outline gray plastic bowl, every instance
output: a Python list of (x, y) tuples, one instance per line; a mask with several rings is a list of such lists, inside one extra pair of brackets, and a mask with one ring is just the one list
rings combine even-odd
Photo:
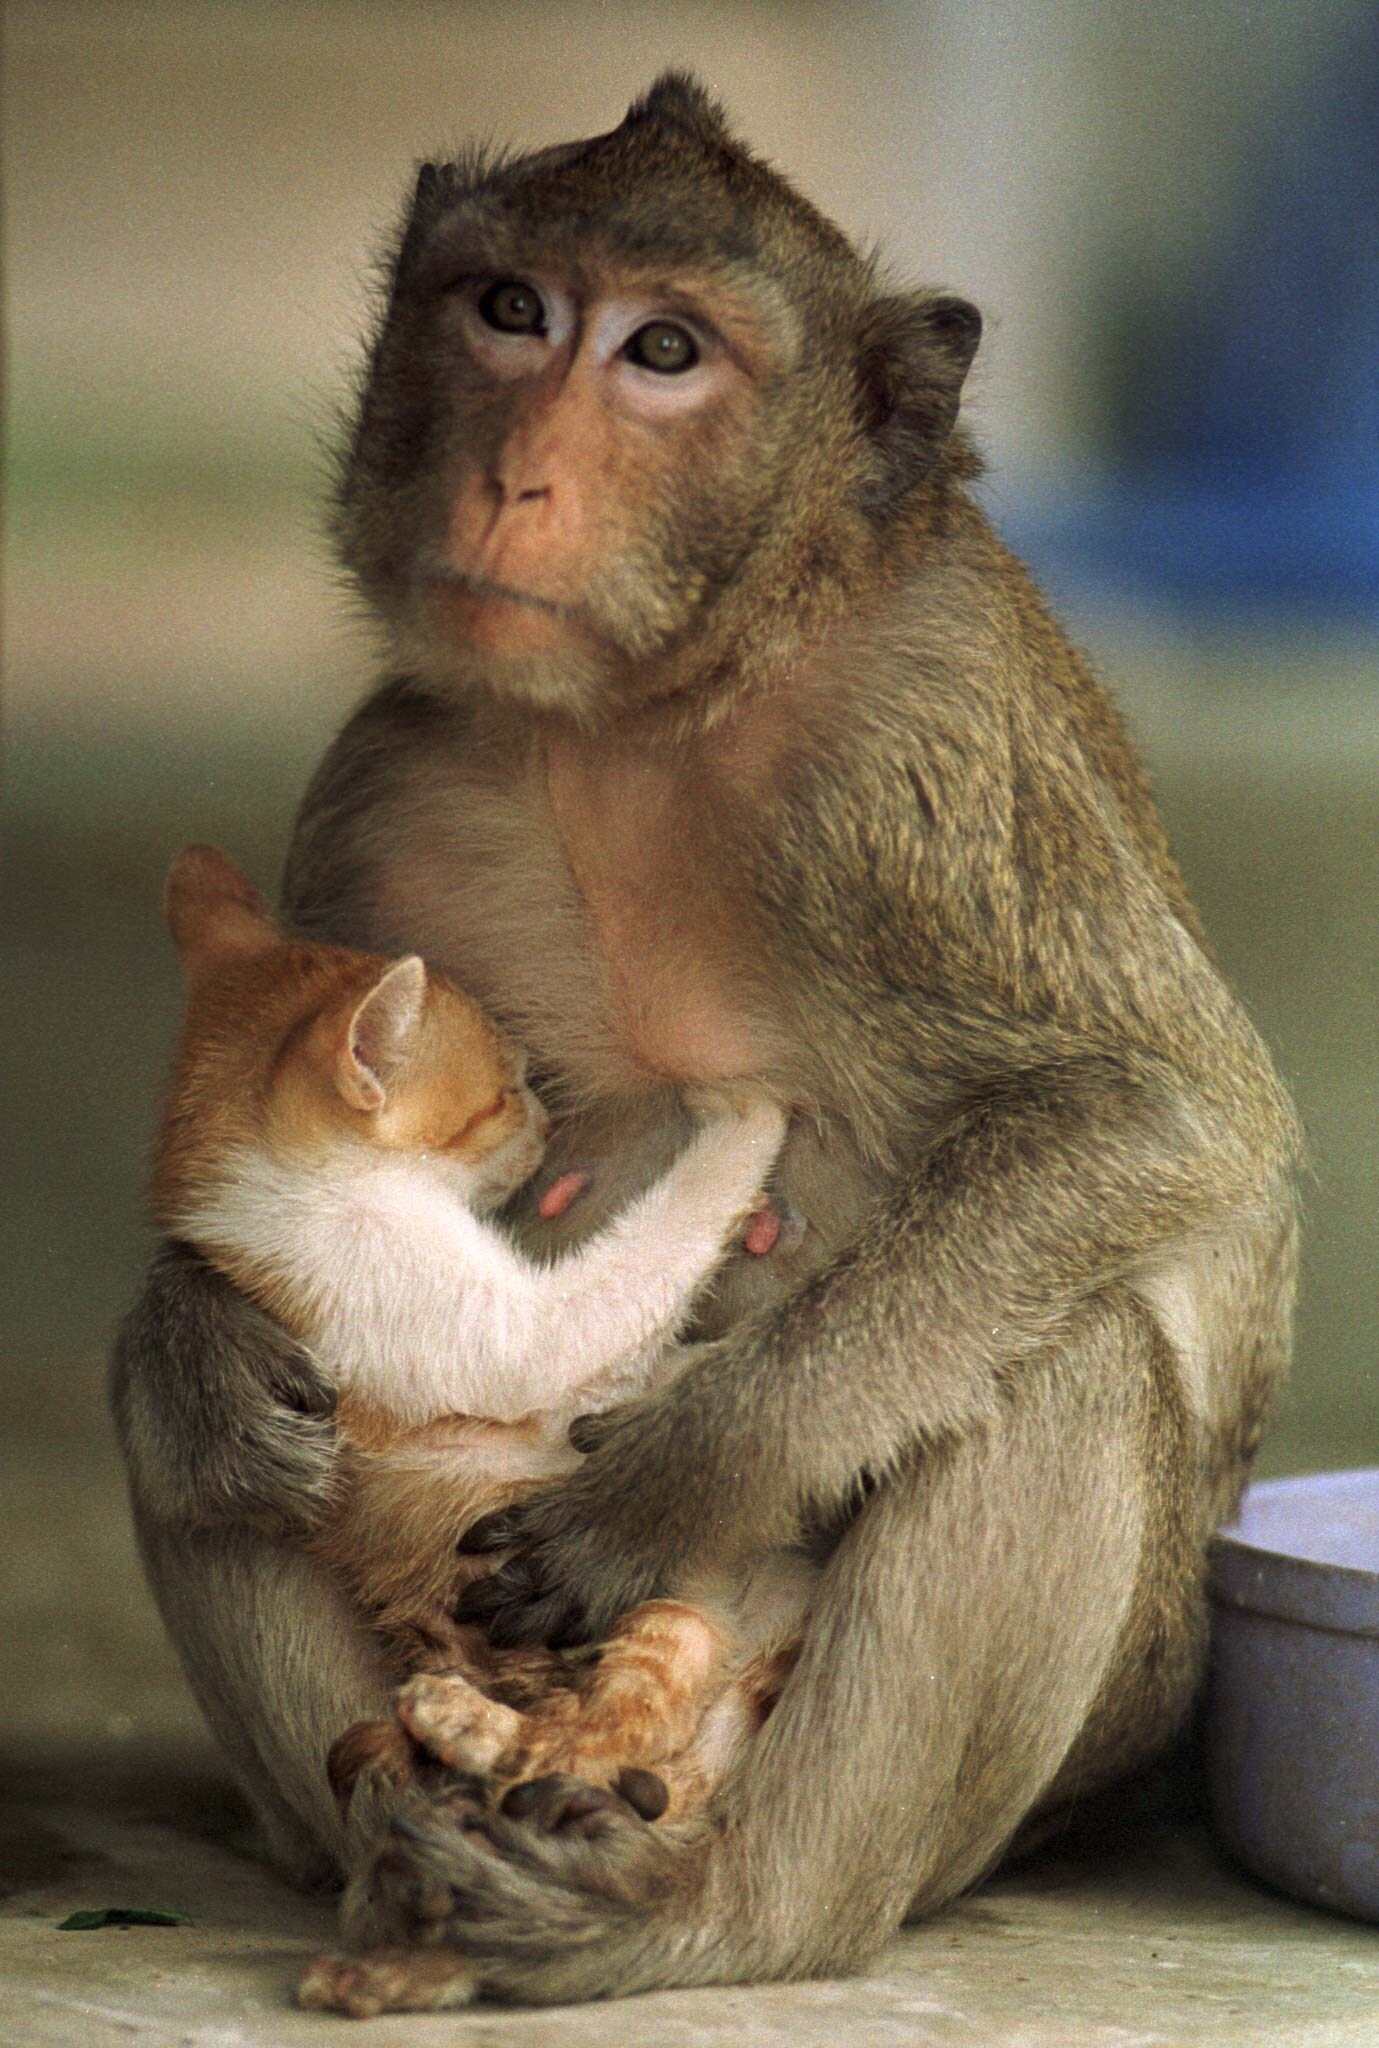
[(1213, 1546), (1209, 1581), (1213, 1604), (1213, 1636), (1206, 1730), (1215, 1822), (1227, 1846), (1247, 1868), (1279, 1887), (1321, 1906), (1379, 1921), (1379, 1471), (1371, 1468), (1269, 1482), (1248, 1489), (1238, 1520), (1221, 1532)]

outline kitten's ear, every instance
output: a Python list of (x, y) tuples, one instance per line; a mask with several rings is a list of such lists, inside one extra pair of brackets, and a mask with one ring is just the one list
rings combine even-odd
[(425, 1007), (426, 971), (420, 956), (409, 956), (391, 965), (353, 1010), (337, 1049), (334, 1075), (336, 1087), (344, 1100), (360, 1111), (373, 1112), (384, 1106), (388, 1092), (410, 1059)]
[(262, 947), (279, 936), (271, 911), (256, 888), (228, 856), (210, 845), (190, 845), (173, 861), (164, 888), (164, 913), (175, 943), (186, 967), (202, 956)]

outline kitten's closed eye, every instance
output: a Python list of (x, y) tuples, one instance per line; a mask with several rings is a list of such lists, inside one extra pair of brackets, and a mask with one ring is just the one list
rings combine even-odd
[(473, 1115), (446, 1141), (444, 1150), (462, 1150), (484, 1134), (484, 1126), (489, 1125), (505, 1111), (515, 1108), (519, 1100), (516, 1089), (506, 1089), (492, 1101)]

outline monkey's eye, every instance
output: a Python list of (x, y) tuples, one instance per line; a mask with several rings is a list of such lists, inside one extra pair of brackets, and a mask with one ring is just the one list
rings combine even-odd
[(652, 321), (639, 328), (625, 344), (622, 353), (628, 360), (641, 367), (663, 374), (677, 374), (693, 368), (700, 359), (700, 351), (693, 337), (683, 326), (667, 321)]
[(545, 307), (539, 293), (531, 286), (517, 280), (500, 280), (488, 287), (478, 299), (477, 310), (487, 325), (503, 333), (525, 335), (543, 335), (546, 331)]

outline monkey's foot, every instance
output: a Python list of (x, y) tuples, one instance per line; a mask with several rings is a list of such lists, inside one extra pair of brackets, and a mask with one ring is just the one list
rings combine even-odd
[[(414, 1946), (431, 1955), (439, 1947), (472, 1971), (480, 1992), (500, 1998), (546, 2003), (648, 1987), (636, 1980), (647, 1951), (648, 1924), (683, 1895), (708, 1841), (703, 1828), (650, 1827), (619, 1797), (566, 1778), (509, 1793), (506, 1803), (533, 1809), (525, 1820), (506, 1810), (456, 1822), (446, 1802), (415, 1801), (397, 1815), (372, 1862), (349, 1886), (342, 1909), (343, 1935), (367, 1957)], [(535, 1826), (537, 1806), (553, 1828)]]
[(486, 1697), (461, 1676), (422, 1674), (409, 1681), (396, 1695), (396, 1715), (407, 1735), (431, 1756), (452, 1769), (474, 1775), (488, 1774), (501, 1755), (512, 1747), (523, 1725), (520, 1713)]
[(354, 2018), (370, 2018), (386, 2011), (435, 2011), (472, 2003), (478, 1988), (476, 1973), (463, 1959), (447, 1948), (379, 1949), (358, 1957), (319, 1957), (309, 1966), (297, 1986), (296, 2003), (306, 2009), (339, 2013)]

